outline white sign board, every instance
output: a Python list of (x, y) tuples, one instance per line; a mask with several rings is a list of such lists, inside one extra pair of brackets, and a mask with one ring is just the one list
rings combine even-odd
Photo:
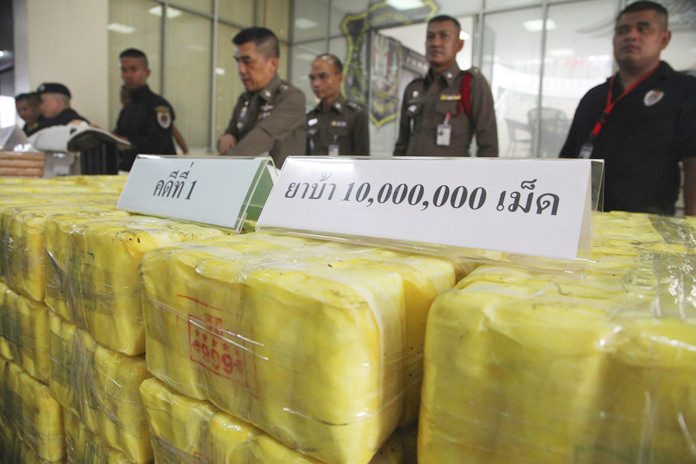
[[(139, 155), (130, 172), (124, 189), (118, 203), (119, 208), (134, 212), (181, 219), (233, 228), (240, 230), (251, 198), (261, 178), (269, 172), (267, 168), (270, 158), (224, 158), (164, 157)], [(267, 185), (270, 192), (271, 185)]]
[(258, 222), (259, 228), (281, 228), (325, 234), (347, 235), (429, 243), (565, 259), (576, 258), (580, 250), (589, 248), (590, 230), (591, 163), (587, 160), (519, 160), (472, 158), (403, 158), (381, 159), (291, 157), (287, 159)]

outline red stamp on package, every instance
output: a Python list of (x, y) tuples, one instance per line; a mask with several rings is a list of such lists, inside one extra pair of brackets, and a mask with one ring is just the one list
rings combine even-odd
[(205, 314), (205, 320), (189, 314), (188, 319), (188, 327), (190, 360), (202, 366), (217, 375), (229, 378), (235, 382), (248, 388), (245, 358), (245, 349), (239, 346), (232, 340), (232, 336), (227, 336), (225, 331), (222, 327), (222, 319)]

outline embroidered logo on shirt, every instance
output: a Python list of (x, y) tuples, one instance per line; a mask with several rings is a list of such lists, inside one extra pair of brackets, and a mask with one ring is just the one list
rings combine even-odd
[(157, 120), (158, 124), (164, 129), (168, 129), (171, 125), (172, 121), (170, 110), (167, 106), (159, 106), (155, 108)]
[(661, 90), (654, 89), (647, 92), (644, 97), (644, 102), (645, 106), (652, 106), (659, 102), (663, 97), (665, 93)]

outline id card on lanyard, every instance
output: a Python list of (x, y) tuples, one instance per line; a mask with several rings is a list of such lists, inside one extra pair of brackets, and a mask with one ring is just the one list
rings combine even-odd
[(591, 132), (587, 142), (584, 143), (580, 150), (579, 158), (588, 159), (591, 157), (593, 150), (593, 143), (601, 132), (606, 121), (609, 116), (618, 102), (627, 95), (631, 93), (634, 89), (644, 81), (655, 73), (659, 67), (659, 63), (655, 68), (642, 76), (633, 84), (622, 92), (616, 99), (612, 101), (614, 84), (617, 74), (613, 75), (610, 80), (608, 93), (604, 109), (598, 120), (595, 124)]

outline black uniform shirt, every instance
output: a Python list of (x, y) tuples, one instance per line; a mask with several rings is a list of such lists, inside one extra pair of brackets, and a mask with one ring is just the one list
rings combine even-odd
[(333, 104), (327, 105), (322, 101), (313, 109), (307, 113), (307, 152), (313, 155), (335, 155), (329, 151), (330, 146), (335, 145), (338, 149), (337, 155), (369, 155), (369, 132), (368, 117), (366, 111), (357, 103), (346, 101), (344, 97), (340, 96)]
[[(638, 85), (634, 90), (617, 102), (598, 136), (594, 141), (591, 158), (605, 160), (605, 184), (604, 207), (606, 211), (617, 210), (666, 214), (674, 214), (676, 201), (679, 193), (679, 163), (682, 158), (696, 156), (696, 78), (676, 72), (666, 63), (662, 62), (656, 72)], [(580, 101), (566, 141), (561, 151), (561, 157), (577, 158), (605, 107), (610, 79), (606, 82), (590, 90)], [(623, 90), (618, 78), (614, 81), (613, 98), (618, 97)]]
[(22, 129), (27, 136), (29, 136), (36, 132), (42, 128), (42, 125), (45, 119), (42, 115), (40, 115), (37, 121), (32, 124), (26, 123), (25, 123)]
[(134, 147), (132, 151), (122, 153), (120, 169), (129, 170), (132, 165), (137, 154), (177, 154), (172, 137), (172, 125), (175, 118), (174, 110), (167, 100), (150, 90), (148, 85), (130, 91), (130, 102), (120, 110), (115, 133), (128, 139)]
[(59, 114), (52, 118), (44, 118), (40, 120), (39, 127), (35, 130), (40, 130), (49, 127), (61, 125), (66, 125), (76, 120), (85, 122), (90, 123), (87, 119), (80, 115), (74, 110), (71, 108), (67, 108), (59, 113)]

